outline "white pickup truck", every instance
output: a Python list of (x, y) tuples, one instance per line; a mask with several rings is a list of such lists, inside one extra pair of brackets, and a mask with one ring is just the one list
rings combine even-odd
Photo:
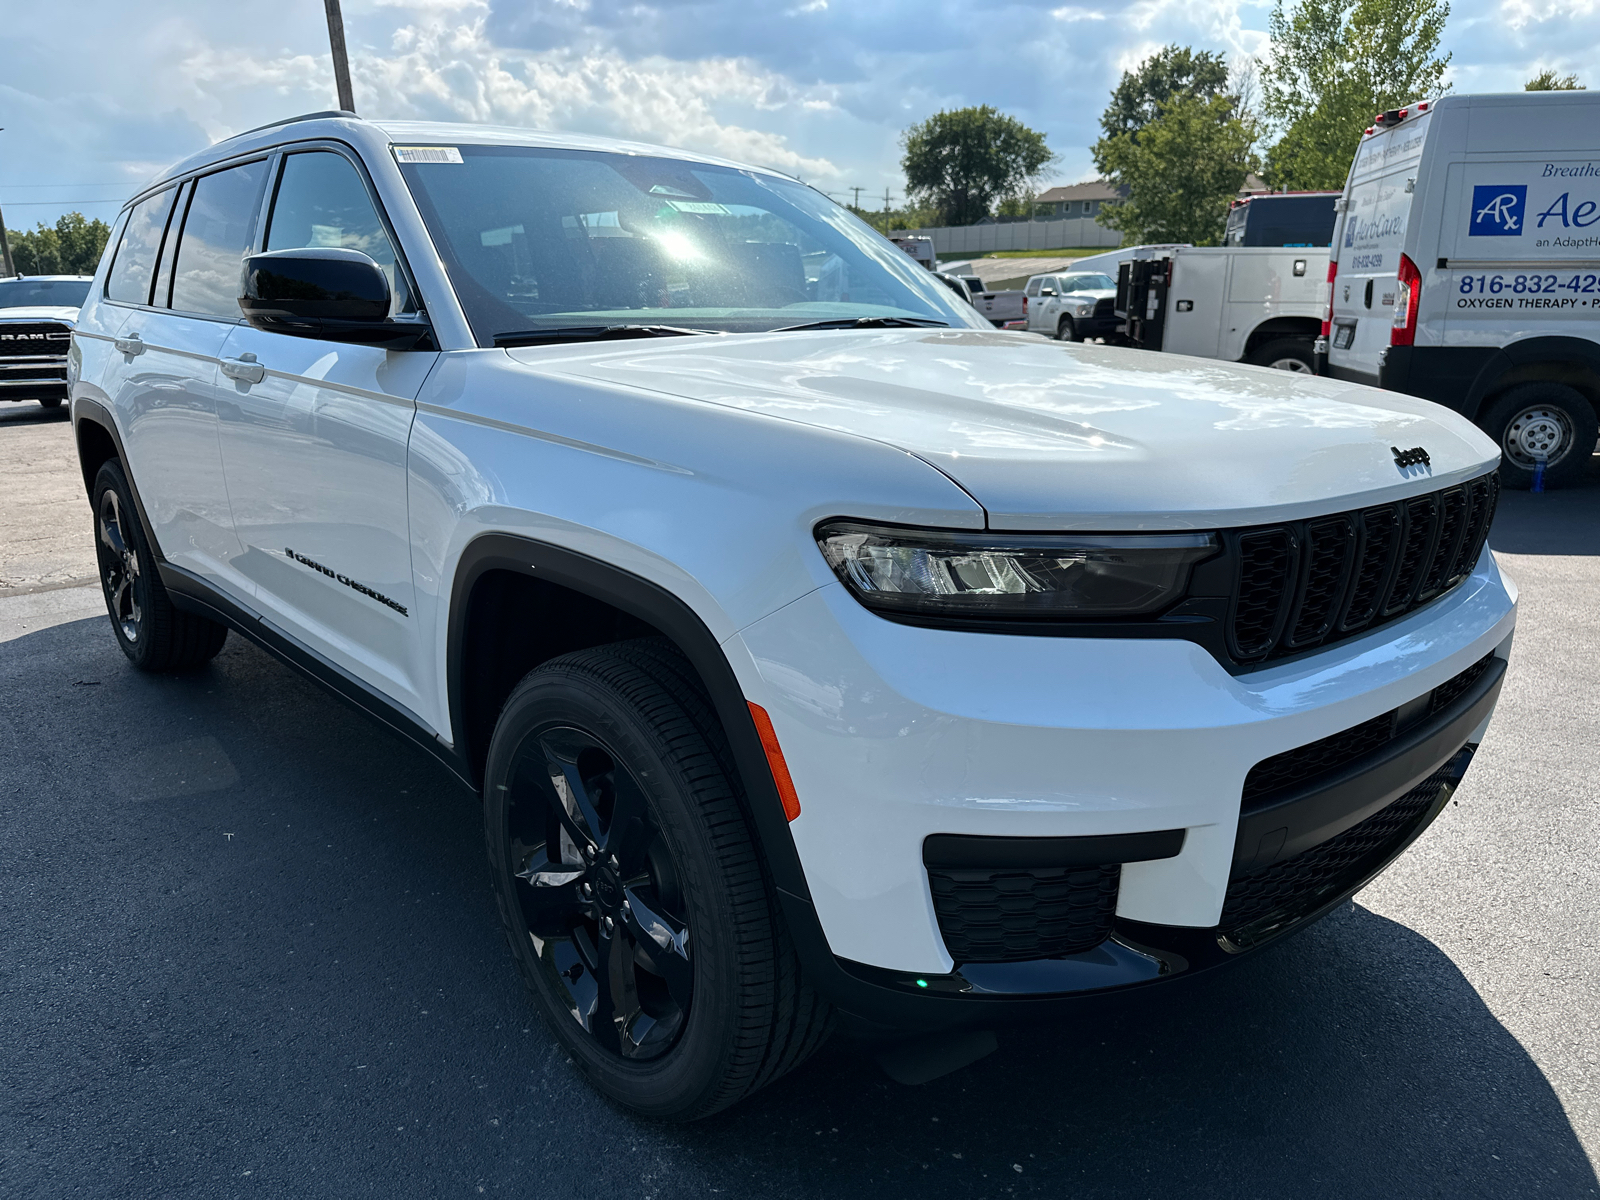
[(1303, 373), (1315, 372), (1314, 348), (1326, 302), (1328, 248), (1179, 247), (1157, 257), (1131, 259), (1120, 265), (1116, 310), (1123, 323), (1121, 335), (1125, 342), (1145, 349), (1249, 363)]

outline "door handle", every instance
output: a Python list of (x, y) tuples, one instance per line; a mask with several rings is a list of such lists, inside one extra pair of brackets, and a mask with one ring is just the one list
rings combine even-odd
[(113, 340), (115, 349), (120, 353), (131, 356), (136, 356), (145, 352), (146, 346), (137, 332), (127, 337), (118, 337)]
[(258, 362), (255, 354), (246, 352), (236, 359), (224, 358), (220, 360), (222, 373), (229, 378), (249, 384), (261, 383), (266, 373), (265, 367)]

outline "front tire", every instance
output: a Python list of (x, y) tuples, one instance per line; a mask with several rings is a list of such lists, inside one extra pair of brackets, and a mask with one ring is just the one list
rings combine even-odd
[(1544, 481), (1547, 486), (1562, 486), (1576, 482), (1587, 468), (1597, 441), (1597, 420), (1594, 408), (1583, 395), (1571, 387), (1554, 383), (1529, 383), (1512, 388), (1488, 407), (1481, 425), (1500, 446), (1502, 457), (1501, 477), (1506, 487), (1528, 489), (1532, 484), (1539, 455), (1545, 460)]
[(103, 463), (96, 476), (92, 497), (95, 520), (96, 550), (103, 593), (117, 643), (136, 668), (151, 672), (177, 673), (195, 670), (217, 655), (225, 641), (228, 628), (211, 620), (176, 609), (158, 575), (154, 557), (145, 538), (122, 465), (115, 459)]
[(1058, 324), (1056, 335), (1058, 341), (1076, 342), (1081, 340), (1076, 328), (1074, 318), (1067, 316), (1062, 318)]
[(799, 981), (799, 967), (740, 806), (734, 770), (720, 726), (690, 667), (669, 643), (646, 639), (577, 652), (549, 661), (526, 676), (505, 703), (491, 741), (484, 783), (486, 849), (499, 908), (514, 958), (552, 1030), (596, 1089), (645, 1116), (689, 1121), (716, 1112), (795, 1067), (821, 1045), (831, 1026), (831, 1011)]
[(1312, 342), (1299, 338), (1280, 338), (1264, 344), (1249, 356), (1248, 363), (1301, 374), (1315, 374), (1315, 360)]

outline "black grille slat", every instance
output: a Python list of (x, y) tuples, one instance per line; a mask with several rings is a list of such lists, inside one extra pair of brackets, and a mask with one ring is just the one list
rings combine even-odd
[(1389, 592), (1380, 614), (1387, 619), (1399, 615), (1413, 604), (1435, 540), (1439, 516), (1439, 504), (1433, 495), (1412, 499), (1404, 504), (1404, 531), (1402, 535), (1398, 566)]
[(1102, 943), (1111, 934), (1120, 880), (1120, 863), (1082, 868), (928, 868), (929, 880), (939, 927), (948, 952), (957, 963), (1018, 962), (1085, 952)]
[(1499, 485), (1497, 474), (1474, 481), (1468, 485), (1470, 500), (1470, 514), (1467, 529), (1445, 587), (1453, 586), (1470, 573), (1481, 555), (1497, 505)]
[(1247, 659), (1262, 656), (1272, 649), (1281, 631), (1286, 603), (1289, 599), (1295, 546), (1290, 532), (1283, 528), (1270, 528), (1242, 535), (1238, 541), (1239, 564), (1234, 599), (1234, 611), (1231, 627), (1235, 655)]
[(1094, 311), (1094, 315), (1097, 319), (1114, 316), (1116, 302), (1114, 297), (1108, 297), (1097, 300)]
[(1301, 649), (1317, 644), (1330, 629), (1346, 588), (1354, 545), (1354, 526), (1349, 516), (1340, 516), (1310, 523), (1306, 532), (1302, 577), (1299, 582), (1298, 596), (1284, 644), (1291, 649)]
[(1418, 601), (1431, 599), (1442, 591), (1454, 565), (1468, 521), (1469, 492), (1464, 486), (1444, 490), (1439, 496), (1440, 526), (1435, 547), (1418, 593)]
[(1365, 510), (1360, 515), (1362, 535), (1355, 581), (1338, 626), (1340, 632), (1349, 633), (1361, 630), (1371, 622), (1376, 614), (1394, 567), (1396, 547), (1401, 527), (1401, 515), (1397, 505), (1389, 505)]

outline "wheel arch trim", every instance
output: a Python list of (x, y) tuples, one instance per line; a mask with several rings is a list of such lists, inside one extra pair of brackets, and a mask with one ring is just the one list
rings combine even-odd
[(726, 735), (744, 787), (750, 819), (775, 885), (811, 906), (801, 862), (745, 695), (730, 660), (705, 622), (685, 600), (655, 582), (583, 553), (520, 535), (490, 532), (478, 535), (462, 549), (451, 583), (446, 640), (446, 684), (450, 725), (458, 752), (469, 768), (474, 785), (481, 790), (484, 754), (468, 745), (464, 685), (467, 620), (475, 586), (489, 572), (503, 571), (551, 583), (609, 605), (650, 625), (674, 642), (700, 676)]
[(161, 564), (166, 561), (143, 501), (119, 430), (112, 414), (105, 406), (94, 400), (78, 397), (71, 401), (71, 413), (74, 431), (74, 444), (89, 500), (93, 503), (94, 473), (84, 458), (86, 425), (96, 428), (110, 440), (115, 452), (114, 456), (121, 464), (146, 543), (156, 561)]

